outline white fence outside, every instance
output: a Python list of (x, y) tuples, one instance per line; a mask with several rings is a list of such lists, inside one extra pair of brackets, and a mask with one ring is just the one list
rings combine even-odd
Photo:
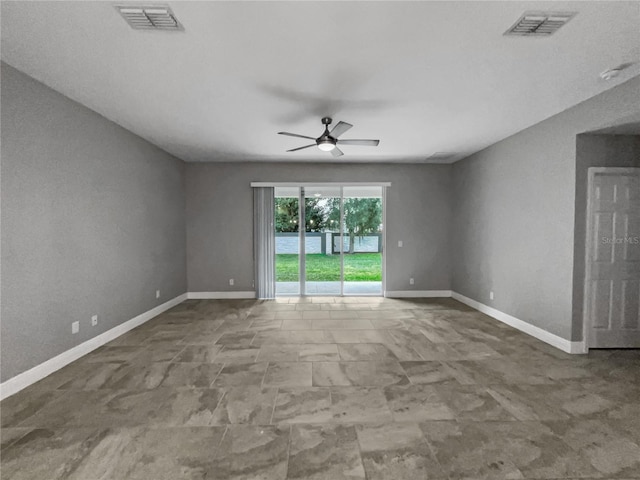
[[(339, 253), (340, 234), (332, 232), (311, 232), (305, 234), (305, 250), (306, 254), (334, 254)], [(276, 233), (276, 254), (300, 254), (298, 233)], [(354, 253), (372, 253), (381, 252), (381, 234), (373, 234), (355, 238), (354, 249)], [(343, 237), (343, 251), (349, 253), (349, 235), (345, 234)]]

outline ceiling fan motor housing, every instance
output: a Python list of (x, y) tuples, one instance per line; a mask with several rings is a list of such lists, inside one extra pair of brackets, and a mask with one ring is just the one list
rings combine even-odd
[(332, 119), (329, 117), (322, 117), (322, 124), (325, 125), (325, 131), (321, 136), (316, 139), (316, 143), (321, 150), (325, 151), (329, 151), (334, 148), (337, 142), (337, 139), (331, 136), (327, 127), (332, 123)]

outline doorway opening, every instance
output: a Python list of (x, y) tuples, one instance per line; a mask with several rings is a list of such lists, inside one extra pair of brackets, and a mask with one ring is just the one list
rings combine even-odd
[(275, 206), (274, 211), (276, 296), (316, 295), (374, 295), (379, 296), (383, 295), (384, 265), (383, 251), (384, 187), (377, 185), (351, 185), (320, 184), (295, 187), (274, 187)]

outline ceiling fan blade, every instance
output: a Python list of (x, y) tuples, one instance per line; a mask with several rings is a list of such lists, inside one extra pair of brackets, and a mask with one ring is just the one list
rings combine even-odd
[(348, 130), (353, 127), (353, 125), (340, 121), (334, 127), (329, 133), (331, 137), (337, 138)]
[(316, 146), (315, 142), (314, 144), (312, 144), (296, 148), (288, 150), (286, 151), (288, 152), (292, 152), (308, 148)]
[(349, 145), (370, 146), (378, 146), (380, 141), (379, 140), (361, 139), (348, 139), (344, 140), (339, 140), (336, 142), (342, 145)]
[(335, 157), (339, 157), (343, 155), (344, 155), (342, 151), (336, 146), (331, 151), (332, 155)]
[(295, 137), (303, 138), (308, 139), (315, 140), (315, 138), (313, 137), (297, 134), (292, 133), (288, 132), (278, 132), (278, 134), (290, 136)]

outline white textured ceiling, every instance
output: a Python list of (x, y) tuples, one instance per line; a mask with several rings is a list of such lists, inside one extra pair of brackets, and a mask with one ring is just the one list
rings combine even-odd
[[(640, 74), (640, 2), (489, 2), (346, 2), (202, 2), (176, 1), (168, 3), (184, 26), (185, 32), (132, 31), (110, 2), (2, 2), (2, 60), (187, 161), (310, 161), (419, 162), (435, 152), (454, 152), (459, 159)], [(287, 154), (285, 150), (312, 142), (276, 135), (281, 129), (316, 137), (322, 132), (320, 118), (326, 115), (355, 125), (343, 138), (380, 138), (379, 148), (344, 146), (345, 156), (337, 159), (315, 148)], [(577, 16), (550, 38), (506, 37), (502, 35), (526, 10), (578, 11)], [(600, 71), (626, 62), (637, 62), (609, 83), (598, 79)]]

